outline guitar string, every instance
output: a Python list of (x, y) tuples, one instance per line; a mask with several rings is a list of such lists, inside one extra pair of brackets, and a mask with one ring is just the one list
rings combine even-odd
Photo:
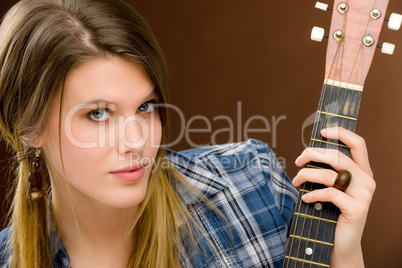
[[(347, 85), (349, 84), (353, 73), (353, 71), (357, 62), (357, 57), (356, 57), (353, 65), (352, 70), (350, 73), (348, 80)], [(372, 21), (371, 17), (369, 17), (369, 19), (366, 25), (365, 30), (363, 36), (366, 36), (368, 27), (371, 21)], [(363, 48), (363, 44), (362, 43), (359, 47), (358, 54), (359, 54), (361, 49)], [(372, 11), (376, 5), (377, 0), (375, 0), (373, 5), (372, 7)], [(359, 109), (357, 108), (359, 107), (355, 107), (355, 110)], [(345, 101), (346, 96), (345, 94), (344, 101)]]
[[(348, 88), (348, 86), (350, 83), (352, 76), (353, 73), (355, 69), (358, 57), (363, 47), (363, 43), (360, 44), (362, 45), (360, 45), (354, 61), (353, 66), (348, 79), (347, 82), (346, 88)], [(350, 113), (352, 109), (351, 105), (349, 105), (348, 110), (346, 112), (348, 115), (357, 119), (357, 115), (359, 107), (354, 107), (354, 109), (356, 116), (354, 116), (351, 114)], [(366, 36), (369, 25), (372, 20), (371, 16), (369, 16), (368, 19), (363, 36)], [(348, 91), (346, 89), (343, 100), (344, 105)], [(375, 8), (377, 0), (374, 1), (371, 11), (372, 10)], [(356, 126), (356, 122), (352, 122), (353, 128), (357, 127)], [(352, 97), (355, 92), (350, 92), (351, 96)], [(348, 122), (350, 122), (345, 119), (343, 121), (347, 123)], [(345, 110), (345, 107), (343, 106), (342, 110)], [(341, 121), (343, 119), (341, 117), (340, 119)], [(349, 152), (350, 154), (350, 149)]]
[[(294, 225), (293, 235), (295, 235), (297, 229), (300, 212), (302, 201), (301, 197), (298, 206), (298, 213), (296, 217), (296, 221)], [(318, 129), (320, 119), (320, 115), (317, 111), (315, 123), (315, 130), (313, 130), (314, 135), (312, 136), (316, 137)], [(332, 72), (336, 57), (339, 51), (340, 45), (339, 43), (336, 52), (330, 68), (329, 75), (330, 77), (331, 72)], [(320, 104), (319, 111), (323, 110), (322, 109), (325, 94), (326, 94), (327, 87), (325, 86), (323, 90), (323, 96), (322, 100)], [(291, 254), (293, 247), (294, 237), (292, 237), (292, 240), (289, 251), (289, 254)], [(304, 183), (303, 186), (302, 192), (306, 190), (306, 183)], [(312, 147), (314, 147), (316, 141), (314, 139), (311, 146)], [(301, 243), (300, 241), (299, 246), (297, 252), (299, 252)], [(288, 260), (286, 268), (288, 268), (289, 262), (289, 260)], [(303, 226), (306, 219), (304, 216), (304, 219)], [(297, 263), (297, 261), (296, 260), (295, 263), (295, 267)], [(302, 233), (304, 229), (305, 228), (302, 228)]]
[[(356, 57), (352, 70), (353, 71), (356, 63), (357, 61), (358, 54), (357, 53)], [(349, 84), (351, 76), (353, 72), (351, 72), (350, 76), (348, 80), (347, 84)], [(292, 241), (291, 250), (293, 246), (293, 242), (294, 238), (292, 238)], [(342, 119), (338, 119), (341, 121), (340, 125), (342, 126)], [(346, 93), (345, 91), (344, 98), (345, 99), (346, 97)], [(317, 123), (316, 132), (317, 132), (318, 125)], [(296, 228), (294, 228), (294, 233), (296, 232)], [(339, 96), (340, 88), (337, 95)], [(323, 100), (324, 101), (325, 94), (324, 93)], [(367, 30), (368, 24), (366, 26), (366, 30)], [(300, 205), (299, 207), (299, 213), (300, 211)], [(304, 231), (304, 227), (303, 226), (303, 230), (302, 233)], [(313, 141), (313, 145), (314, 143), (316, 141)], [(328, 147), (328, 144), (325, 146)], [(375, 7), (375, 3), (374, 1), (374, 5)], [(369, 21), (368, 23), (371, 21), (369, 19)], [(322, 215), (322, 211), (321, 209), (321, 213)], [(338, 104), (337, 102), (336, 106)], [(332, 65), (331, 68), (332, 70)], [(338, 101), (338, 96), (337, 99)], [(343, 108), (342, 111), (344, 108), (343, 106)], [(297, 223), (295, 226), (296, 227)], [(316, 235), (318, 234), (317, 232)], [(315, 243), (314, 246), (315, 248)], [(332, 86), (333, 88), (333, 85)], [(326, 88), (325, 89), (326, 91)], [(331, 97), (330, 98), (331, 100)], [(316, 133), (315, 134), (316, 136)], [(298, 216), (297, 217), (298, 219)], [(318, 229), (317, 230), (318, 232)], [(289, 261), (288, 262), (289, 264)]]
[[(342, 81), (343, 66), (343, 62), (345, 49), (345, 43), (343, 38), (339, 43), (338, 46), (342, 48), (340, 53), (338, 49), (336, 55), (336, 62), (337, 60), (336, 66), (340, 66), (340, 72), (339, 81)], [(319, 218), (323, 218), (322, 212), (325, 210), (327, 206), (325, 202), (321, 202), (321, 208), (319, 214)], [(343, 22), (342, 29), (344, 33), (346, 33), (347, 21), (347, 12), (344, 17)], [(321, 220), (318, 220), (317, 226), (314, 239), (316, 241), (318, 240), (318, 233), (320, 226)], [(332, 96), (332, 92), (334, 88), (334, 83), (332, 83), (331, 88), (331, 94), (328, 103), (328, 112), (330, 109), (330, 105)], [(336, 108), (338, 104), (338, 100), (340, 89), (339, 87), (338, 89), (336, 99), (336, 105), (334, 109), (334, 114), (336, 114)], [(324, 233), (327, 233), (327, 227), (329, 223), (327, 222), (326, 221), (324, 229)], [(313, 243), (313, 253), (315, 252), (316, 244), (316, 243), (317, 242)], [(328, 216), (328, 218), (331, 214), (331, 207), (329, 207)], [(326, 126), (327, 116), (326, 114), (325, 117), (324, 126)], [(321, 263), (321, 256), (322, 252), (320, 252), (320, 253), (319, 259)], [(325, 143), (326, 150), (328, 147), (328, 143)], [(320, 135), (321, 139), (319, 140), (322, 140), (322, 135)], [(311, 268), (311, 264), (308, 266)], [(334, 81), (336, 80), (334, 76)], [(320, 148), (322, 144), (321, 142), (320, 146)], [(329, 75), (328, 80), (330, 77)], [(314, 138), (317, 139), (317, 137)]]
[[(348, 113), (352, 110), (351, 106), (350, 104), (347, 108), (346, 107), (347, 111), (345, 111), (345, 102), (348, 91), (346, 90), (344, 92), (343, 100), (343, 104), (341, 110), (339, 114), (341, 114), (343, 110), (345, 114), (349, 116), (353, 117), (353, 115)], [(361, 44), (356, 55), (354, 63), (348, 79), (346, 88), (347, 88), (350, 83), (351, 78), (357, 62), (358, 57), (363, 46), (363, 44)], [(341, 127), (347, 128), (347, 123), (350, 122), (346, 119), (338, 118), (338, 122)], [(341, 89), (341, 87), (339, 87), (336, 102), (336, 106), (333, 114), (337, 114), (335, 110), (337, 109), (337, 105), (339, 104), (339, 93)], [(363, 36), (366, 36), (367, 30), (369, 25), (372, 20), (371, 17), (369, 17)], [(320, 221), (318, 221), (318, 226), (316, 232), (316, 237), (315, 241), (317, 238), (319, 227)], [(375, 0), (372, 9), (373, 10), (376, 4), (376, 0)], [(325, 233), (327, 228), (328, 224), (327, 222), (326, 224), (325, 231)], [(344, 49), (342, 52), (342, 61), (343, 59), (343, 55)], [(313, 253), (315, 248), (316, 243), (314, 243), (314, 246)], [(356, 106), (355, 111), (357, 111), (358, 107), (357, 108)], [(353, 95), (354, 91), (350, 93)], [(346, 122), (343, 125), (342, 122)], [(336, 225), (332, 225), (333, 227), (335, 226), (336, 228)], [(342, 147), (340, 151), (342, 152)], [(321, 214), (322, 212), (324, 210), (321, 210)], [(343, 66), (341, 63), (341, 67)], [(342, 75), (342, 70), (341, 73)], [(328, 148), (328, 143), (327, 146)], [(311, 263), (310, 266), (311, 268)]]
[[(317, 228), (316, 228), (314, 240), (318, 242), (318, 231), (320, 227), (321, 220), (318, 220), (317, 224)], [(321, 208), (318, 214), (319, 219), (320, 218), (324, 218), (323, 217), (322, 213), (326, 207), (324, 202), (321, 202)], [(311, 237), (311, 233), (313, 226), (314, 220), (312, 220), (310, 226), (308, 237), (309, 238)], [(331, 85), (330, 97), (329, 98), (329, 104), (331, 101), (332, 96), (333, 92), (335, 86)], [(315, 252), (316, 244), (316, 242), (313, 242), (313, 253)], [(341, 57), (337, 56), (337, 66), (339, 66), (339, 62)], [(324, 127), (326, 125), (327, 117), (327, 115), (325, 115), (324, 123)], [(341, 42), (343, 46), (342, 49), (342, 56), (343, 58), (344, 46), (344, 42)], [(313, 216), (315, 213), (315, 204), (317, 204), (317, 201), (314, 205), (313, 210)], [(321, 149), (323, 144), (321, 141), (319, 146)], [(323, 96), (323, 101), (325, 100), (325, 96)], [(330, 106), (328, 106), (328, 109), (330, 109)], [(325, 227), (326, 227), (328, 223), (326, 223)], [(311, 267), (311, 264), (309, 264), (309, 267)], [(325, 230), (324, 234), (325, 232), (326, 234), (326, 228)], [(321, 257), (320, 259), (319, 257), (320, 261), (321, 263)], [(317, 137), (314, 138), (317, 140)]]
[[(293, 235), (295, 235), (297, 229), (299, 216), (302, 203), (302, 199), (300, 198), (298, 210), (298, 214), (296, 218), (296, 221), (294, 226)], [(313, 132), (315, 138), (318, 129), (320, 118), (320, 116), (318, 112), (317, 113), (315, 122), (315, 129)], [(332, 64), (330, 69), (330, 73), (332, 72), (336, 57), (336, 55), (332, 61)], [(290, 248), (289, 253), (290, 254), (293, 248), (294, 237), (292, 237), (292, 240)], [(322, 97), (321, 103), (320, 101), (320, 106), (319, 110), (322, 110), (323, 102), (324, 104), (324, 100)], [(327, 87), (325, 86), (323, 90), (323, 98), (324, 97), (326, 93)], [(304, 183), (303, 186), (302, 192), (306, 190), (306, 183)], [(312, 143), (311, 147), (314, 147), (316, 141), (313, 140)], [(338, 43), (337, 52), (334, 54), (337, 54), (339, 50), (340, 46)], [(300, 248), (301, 241), (300, 241), (297, 252), (299, 252)], [(304, 217), (303, 226), (304, 226), (306, 218), (307, 217)], [(295, 267), (298, 261), (296, 259), (295, 263)], [(302, 234), (304, 230), (304, 227), (302, 227)], [(288, 259), (287, 266), (285, 267), (288, 267), (289, 261)], [(308, 203), (307, 205), (307, 210), (308, 208)]]
[[(338, 45), (339, 48), (342, 45), (341, 53), (339, 53), (339, 49), (337, 49), (336, 58), (336, 62), (335, 66), (341, 66), (341, 69), (343, 64), (339, 64), (339, 61), (342, 61), (341, 58), (343, 59), (344, 46), (344, 42), (341, 40)], [(331, 100), (333, 94), (334, 88), (334, 84), (332, 84), (330, 88), (330, 94), (327, 107), (328, 107), (327, 112), (329, 112)], [(314, 219), (312, 219), (310, 223), (310, 226), (307, 238), (309, 238), (310, 239), (312, 227), (313, 227)], [(314, 240), (317, 241), (318, 232), (321, 220), (318, 220), (317, 227), (315, 234), (316, 234)], [(319, 218), (322, 218), (322, 213), (324, 209), (324, 203), (322, 203), (322, 207), (319, 213)], [(323, 126), (327, 125), (326, 124), (327, 118), (327, 114), (325, 114), (325, 117)], [(312, 242), (313, 244), (313, 251), (312, 251), (314, 254), (315, 250), (316, 242)], [(326, 94), (324, 94), (322, 98), (322, 102), (324, 103), (326, 98)], [(312, 214), (314, 215), (315, 213), (315, 203), (312, 209)], [(344, 20), (343, 27), (341, 28), (345, 29), (345, 17), (347, 16), (344, 16)], [(323, 143), (321, 141), (318, 148), (322, 148)], [(316, 135), (314, 140), (319, 140), (317, 136)], [(306, 259), (306, 251), (304, 254), (304, 259)], [(339, 57), (339, 54), (342, 54), (342, 57)], [(327, 144), (324, 143), (324, 146), (327, 147)], [(329, 86), (325, 83), (325, 87)], [(311, 263), (310, 262), (309, 267), (311, 267)], [(302, 266), (303, 268), (304, 266), (304, 262)], [(342, 69), (341, 70), (341, 75), (342, 73)], [(324, 108), (325, 110), (325, 105)]]
[[(334, 65), (339, 66), (340, 57), (339, 56), (339, 51), (342, 45), (344, 46), (343, 38), (338, 44), (336, 52), (332, 61), (331, 67), (329, 71), (328, 78), (329, 79), (334, 70)], [(321, 103), (319, 111), (323, 111), (323, 105), (325, 111), (325, 106), (324, 106), (327, 93), (328, 84), (324, 83), (324, 88), (321, 100)], [(320, 124), (321, 118), (321, 113), (318, 117), (316, 128), (313, 136), (314, 138), (312, 143), (312, 147), (315, 147), (315, 142), (318, 142), (317, 135)], [(329, 112), (331, 100), (334, 88), (334, 83), (330, 87), (330, 94), (327, 107), (327, 112)], [(307, 238), (310, 238), (311, 234), (312, 224), (313, 226), (314, 219), (310, 219), (310, 225), (309, 230)], [(347, 13), (346, 13), (343, 20), (343, 24), (342, 28), (345, 33), (346, 23)], [(324, 117), (324, 122), (323, 126), (325, 126), (327, 121), (327, 113), (326, 113)], [(313, 253), (315, 250), (316, 242), (313, 242)], [(318, 147), (322, 148), (322, 142), (319, 142)], [(311, 183), (310, 190), (311, 192), (313, 189), (313, 183)], [(303, 259), (306, 259), (306, 250), (304, 253)], [(322, 216), (323, 207), (320, 212), (320, 218)], [(316, 208), (312, 207), (313, 215)], [(318, 220), (318, 224), (317, 231), (318, 231), (320, 220)], [(319, 167), (319, 163), (316, 163), (317, 167)], [(304, 261), (301, 267), (304, 267)], [(307, 248), (308, 243), (307, 241), (306, 246)], [(342, 53), (344, 51), (342, 48)], [(336, 71), (334, 75), (336, 76)], [(307, 203), (307, 208), (309, 205)], [(304, 227), (302, 232), (303, 234)], [(318, 234), (316, 231), (316, 235)], [(311, 267), (311, 263), (309, 266)], [(341, 73), (342, 75), (342, 68)]]
[[(340, 66), (340, 76), (339, 81), (342, 81), (342, 77), (343, 69), (342, 71), (343, 64), (338, 64), (339, 60), (343, 63), (344, 53), (344, 42), (339, 42), (342, 43), (342, 56), (339, 57), (339, 54), (337, 54), (337, 66)], [(338, 87), (338, 90), (336, 90), (336, 96), (334, 104), (334, 114), (339, 114), (337, 113), (339, 102), (339, 94), (341, 90), (341, 87)], [(330, 112), (331, 106), (331, 100), (333, 95), (334, 87), (334, 82), (331, 86), (331, 90), (327, 106), (328, 107), (327, 112)], [(344, 16), (344, 20), (342, 29), (345, 34), (346, 28), (347, 14)], [(319, 219), (317, 225), (315, 239), (317, 241), (318, 232), (319, 230), (321, 221)], [(310, 238), (311, 231), (313, 223), (313, 220), (311, 220), (308, 238)], [(319, 217), (322, 218), (322, 213), (324, 210), (324, 202), (321, 209), (319, 213)], [(338, 125), (342, 126), (341, 118), (336, 118), (337, 124)], [(326, 127), (328, 119), (327, 113), (324, 120), (324, 127)], [(315, 140), (321, 140), (319, 146), (321, 149), (323, 144), (322, 139), (318, 139), (315, 136)], [(328, 150), (329, 143), (324, 143), (324, 147)], [(316, 241), (313, 244), (313, 252), (315, 252)], [(330, 205), (329, 210), (329, 215), (331, 215), (331, 211), (332, 207)], [(328, 224), (327, 222), (325, 225), (324, 234), (327, 228)], [(326, 98), (325, 93), (322, 99), (323, 103)], [(313, 215), (315, 212), (314, 207), (313, 209)], [(320, 252), (320, 261), (321, 257), (322, 252)], [(306, 259), (305, 255), (303, 259)], [(304, 268), (304, 262), (302, 266)], [(309, 266), (311, 267), (311, 263)], [(338, 79), (333, 79), (336, 80)]]

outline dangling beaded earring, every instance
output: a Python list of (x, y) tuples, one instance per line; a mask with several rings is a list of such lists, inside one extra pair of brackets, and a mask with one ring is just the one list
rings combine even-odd
[(35, 156), (32, 163), (34, 168), (34, 171), (29, 174), (29, 179), (28, 177), (29, 184), (29, 188), (27, 192), (27, 200), (31, 202), (40, 199), (45, 196), (45, 191), (42, 190), (42, 180), (41, 175), (39, 170), (40, 166), (40, 156), (39, 158), (40, 152), (40, 148), (37, 148), (36, 151)]

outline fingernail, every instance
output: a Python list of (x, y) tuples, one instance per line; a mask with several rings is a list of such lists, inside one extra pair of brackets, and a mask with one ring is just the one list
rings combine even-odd
[(302, 196), (302, 200), (306, 202), (308, 200), (309, 194), (305, 194)]
[(331, 132), (331, 129), (329, 128), (325, 128), (327, 129), (322, 129), (321, 132), (321, 134), (327, 134)]
[(301, 156), (299, 156), (295, 161), (296, 166), (300, 161)]
[(295, 185), (296, 185), (297, 176), (296, 175), (292, 181), (292, 184)]

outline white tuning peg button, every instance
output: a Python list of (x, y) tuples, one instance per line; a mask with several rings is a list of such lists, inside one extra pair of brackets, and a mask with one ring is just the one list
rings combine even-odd
[(324, 36), (325, 32), (323, 28), (317, 27), (313, 27), (311, 34), (311, 39), (314, 41), (321, 42)]
[(323, 3), (319, 2), (316, 2), (315, 8), (325, 11), (329, 10), (328, 9), (328, 4)]
[(384, 42), (381, 47), (381, 51), (382, 53), (391, 55), (393, 54), (395, 49), (395, 45), (390, 43)]
[(402, 22), (402, 15), (394, 13), (392, 13), (389, 19), (388, 24), (388, 28), (392, 30), (396, 30), (396, 31), (400, 29)]

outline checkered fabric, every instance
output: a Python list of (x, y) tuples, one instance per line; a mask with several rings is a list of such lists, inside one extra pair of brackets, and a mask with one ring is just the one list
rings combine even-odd
[(180, 152), (167, 151), (166, 158), (204, 195), (219, 209), (224, 218), (212, 208), (193, 195), (179, 188), (177, 191), (188, 208), (191, 214), (201, 228), (206, 237), (201, 235), (196, 237), (198, 246), (202, 250), (194, 250), (194, 247), (183, 247), (182, 267), (281, 267), (285, 253), (288, 233), (298, 192), (294, 187), (272, 151), (265, 143), (252, 139), (244, 142), (192, 149)]

